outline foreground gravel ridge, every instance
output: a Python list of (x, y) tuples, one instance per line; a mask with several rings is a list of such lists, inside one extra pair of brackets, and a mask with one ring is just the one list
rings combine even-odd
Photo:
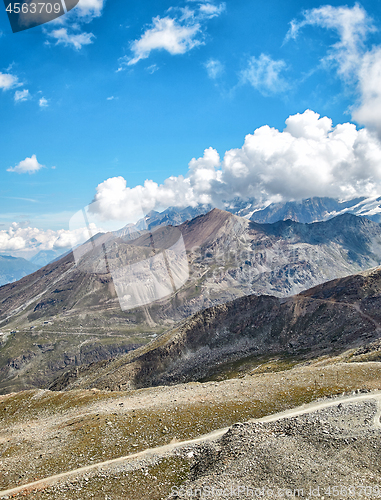
[(167, 499), (194, 498), (285, 498), (289, 497), (322, 498), (381, 498), (381, 465), (379, 459), (381, 451), (381, 431), (379, 425), (379, 409), (375, 399), (357, 402), (342, 403), (310, 413), (272, 422), (241, 423), (233, 425), (225, 435), (215, 443), (207, 443), (197, 447), (189, 479), (178, 489)]
[[(0, 498), (11, 498), (25, 495), (38, 499), (102, 499), (125, 500), (168, 497), (164, 493), (172, 484), (172, 495), (168, 498), (189, 498), (197, 490), (204, 493), (200, 498), (251, 498), (254, 490), (260, 493), (265, 488), (271, 492), (298, 491), (299, 496), (306, 496), (309, 489), (326, 488), (336, 486), (358, 488), (362, 485), (374, 488), (381, 484), (381, 473), (378, 459), (381, 448), (379, 393), (359, 394), (343, 398), (322, 400), (316, 403), (251, 422), (235, 424), (227, 431), (198, 443), (173, 443), (161, 450), (154, 450), (143, 456), (136, 456), (124, 461), (117, 461), (111, 466), (104, 465), (70, 475), (55, 484), (44, 484), (18, 492), (0, 493)], [(135, 490), (130, 493), (131, 485), (135, 485)], [(318, 406), (320, 409), (307, 413)]]

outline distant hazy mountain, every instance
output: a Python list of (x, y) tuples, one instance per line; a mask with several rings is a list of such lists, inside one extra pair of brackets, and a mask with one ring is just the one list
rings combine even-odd
[[(152, 211), (146, 217), (145, 227), (149, 230), (151, 230), (160, 226), (167, 225), (177, 226), (187, 221), (189, 221), (200, 215), (206, 214), (214, 208), (210, 205), (199, 205), (196, 207), (190, 207), (182, 208), (170, 207), (162, 212)], [(138, 229), (143, 228), (142, 220), (137, 223)]]
[(59, 249), (61, 250), (41, 250), (29, 260), (39, 268), (44, 266), (62, 257), (72, 250)]
[(0, 286), (17, 281), (29, 274), (32, 273), (38, 269), (38, 266), (22, 258), (17, 258), (10, 256), (0, 255)]

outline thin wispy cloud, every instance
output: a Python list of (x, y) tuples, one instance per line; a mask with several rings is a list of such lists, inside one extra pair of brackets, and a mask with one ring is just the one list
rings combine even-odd
[(55, 40), (55, 45), (59, 45), (61, 44), (67, 47), (71, 47), (79, 51), (84, 46), (92, 44), (96, 36), (91, 33), (70, 33), (67, 28), (59, 28), (61, 29), (54, 30), (48, 33), (48, 36), (54, 40)]
[(366, 43), (370, 34), (376, 30), (373, 20), (359, 3), (352, 7), (334, 7), (329, 5), (305, 11), (301, 20), (293, 20), (285, 40), (297, 39), (300, 32), (307, 25), (325, 28), (334, 32), (338, 38), (337, 42), (330, 46), (322, 62), (326, 65), (335, 68), (338, 76), (348, 87), (352, 88), (357, 95), (357, 102), (351, 109), (353, 118), (358, 122), (376, 131), (381, 139), (381, 45), (375, 46), (368, 50)]
[(25, 90), (16, 91), (14, 95), (14, 101), (17, 102), (23, 102), (28, 100), (32, 97), (31, 96), (28, 89), (23, 89)]
[(321, 27), (336, 32), (339, 40), (331, 46), (323, 62), (335, 64), (339, 75), (344, 78), (351, 78), (357, 71), (358, 65), (365, 50), (365, 42), (369, 34), (375, 31), (375, 27), (372, 19), (362, 7), (357, 4), (353, 8), (345, 7), (335, 7), (328, 5), (315, 9), (305, 11), (301, 20), (295, 20), (291, 21), (289, 30), (286, 36), (285, 41), (292, 39), (296, 40), (301, 30), (306, 26), (310, 26)]
[(254, 57), (249, 58), (246, 68), (240, 72), (240, 84), (249, 84), (264, 95), (266, 95), (283, 92), (288, 89), (288, 85), (282, 74), (287, 67), (285, 61), (281, 60), (273, 60), (269, 55), (261, 54), (258, 58)]
[(159, 70), (159, 66), (158, 68), (157, 64), (153, 64), (149, 66), (146, 69), (146, 71), (151, 74), (152, 74)]
[(214, 80), (218, 78), (223, 74), (225, 69), (223, 64), (218, 60), (214, 59), (209, 59), (204, 65), (207, 71), (207, 73), (209, 78)]
[(49, 38), (56, 42), (54, 45), (62, 45), (79, 51), (84, 47), (93, 43), (96, 37), (93, 33), (84, 31), (84, 27), (94, 19), (101, 16), (106, 0), (80, 0), (77, 6), (66, 14), (50, 22), (52, 27), (61, 26), (51, 30), (45, 26), (44, 31), (48, 38), (47, 44), (50, 45)]
[(38, 200), (32, 199), (30, 198), (18, 197), (4, 196), (4, 198), (8, 199), (12, 199), (16, 200), (25, 201), (33, 203), (38, 203)]
[(200, 6), (199, 11), (201, 16), (204, 16), (209, 19), (218, 16), (223, 12), (224, 12), (226, 8), (226, 4), (222, 3), (218, 5), (214, 5), (211, 3), (207, 2), (201, 5)]

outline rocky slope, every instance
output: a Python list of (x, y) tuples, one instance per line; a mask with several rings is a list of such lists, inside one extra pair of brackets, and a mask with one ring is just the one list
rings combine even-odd
[(330, 498), (335, 496), (339, 498), (359, 498), (366, 495), (370, 498), (378, 498), (381, 493), (379, 485), (381, 478), (381, 470), (377, 457), (381, 450), (381, 435), (379, 422), (375, 422), (378, 408), (374, 400), (355, 403), (344, 403), (307, 414), (272, 422), (236, 424), (216, 443), (207, 443), (198, 448), (191, 468), (190, 479), (178, 487), (173, 488), (173, 493), (167, 499), (191, 498), (201, 491), (204, 497), (227, 499), (236, 496), (243, 499), (260, 498), (292, 498), (296, 497), (313, 498)]
[(362, 348), (381, 338), (381, 269), (371, 271), (326, 283), (295, 296), (285, 299), (268, 296), (248, 296), (201, 312), (156, 339), (146, 346), (116, 360), (97, 364), (92, 367), (83, 367), (75, 372), (69, 371), (54, 382), (50, 389), (76, 388), (126, 389), (201, 380), (231, 371), (235, 368), (250, 362), (252, 368), (261, 364), (270, 356), (277, 357), (289, 362), (314, 359), (320, 356), (332, 356), (353, 349)]

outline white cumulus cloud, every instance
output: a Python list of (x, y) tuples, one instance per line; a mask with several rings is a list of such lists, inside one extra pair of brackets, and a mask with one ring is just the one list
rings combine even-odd
[(11, 167), (6, 170), (9, 172), (15, 172), (19, 174), (27, 173), (31, 174), (35, 173), (39, 170), (44, 167), (44, 166), (40, 164), (37, 160), (36, 155), (32, 155), (32, 157), (28, 157), (24, 160), (20, 161), (21, 162), (14, 167)]
[[(56, 231), (52, 230), (41, 230), (37, 228), (30, 227), (26, 227), (22, 224), (13, 222), (7, 230), (0, 230), (0, 252), (10, 252), (25, 251), (26, 256), (29, 252), (31, 255), (41, 250), (67, 249), (75, 246), (89, 239), (89, 230), (85, 227), (74, 230), (67, 230), (61, 229)], [(99, 231), (93, 224), (89, 229), (95, 234)]]
[(225, 3), (217, 5), (210, 3), (203, 3), (193, 10), (188, 8), (178, 9), (170, 8), (167, 13), (178, 10), (179, 15), (167, 15), (163, 17), (157, 16), (152, 19), (151, 25), (147, 27), (141, 37), (135, 40), (131, 44), (131, 48), (132, 56), (126, 56), (120, 59), (121, 67), (134, 65), (141, 60), (149, 57), (152, 51), (159, 50), (163, 50), (172, 55), (183, 54), (200, 45), (204, 44), (202, 24), (207, 20), (220, 15), (225, 9)]
[(343, 123), (333, 127), (332, 120), (307, 109), (304, 113), (289, 116), (283, 131), (265, 125), (247, 135), (242, 148), (227, 150), (221, 162), (218, 152), (212, 148), (205, 149), (203, 157), (190, 160), (187, 176), (170, 176), (162, 185), (147, 179), (144, 184), (130, 188), (123, 177), (110, 178), (98, 185), (90, 210), (102, 218), (135, 221), (141, 212), (147, 213), (153, 209), (159, 210), (171, 206), (194, 206), (200, 203), (223, 207), (222, 200), (230, 200), (237, 196), (244, 198), (253, 197), (265, 205), (270, 202), (305, 198), (315, 196), (329, 196), (342, 199), (348, 199), (358, 196), (381, 195), (381, 143), (374, 135), (365, 129), (357, 130), (353, 123)]

